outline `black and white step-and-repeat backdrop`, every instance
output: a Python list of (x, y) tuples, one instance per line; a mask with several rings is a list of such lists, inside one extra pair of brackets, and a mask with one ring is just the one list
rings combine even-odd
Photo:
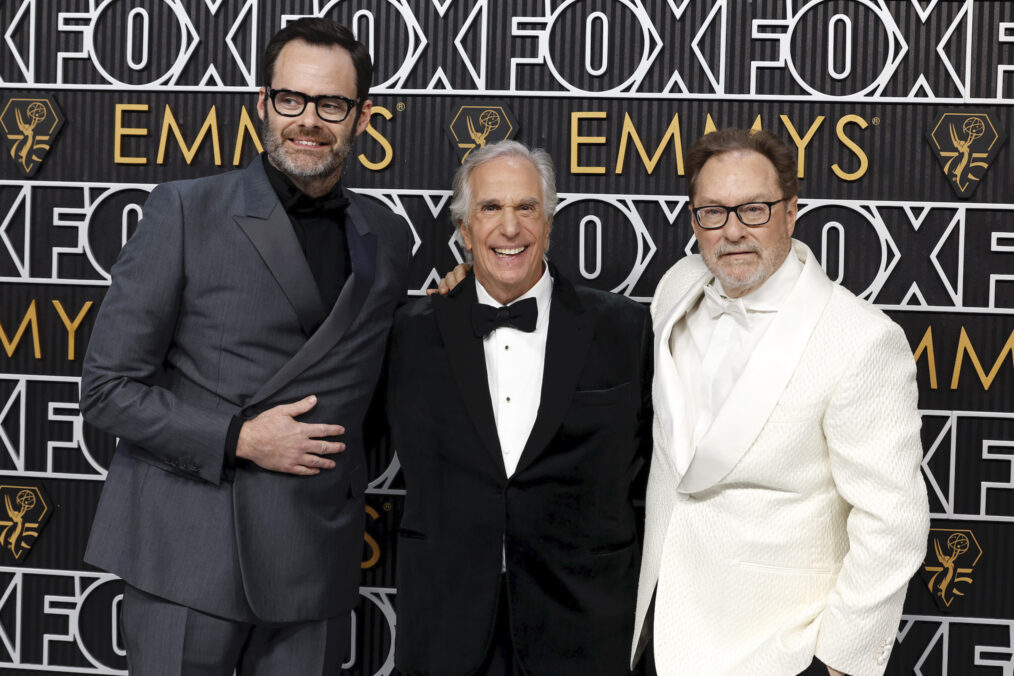
[[(117, 253), (136, 225), (142, 203), (155, 183), (225, 171), (249, 163), (260, 149), (255, 107), (260, 55), (268, 38), (288, 21), (307, 14), (334, 17), (353, 27), (375, 58), (374, 115), (346, 181), (402, 218), (416, 240), (408, 293), (418, 294), (458, 260), (447, 209), (450, 177), (463, 156), (475, 147), (509, 137), (548, 149), (557, 163), (560, 198), (551, 255), (564, 272), (580, 282), (647, 301), (664, 270), (696, 247), (686, 211), (685, 151), (695, 137), (717, 126), (762, 126), (796, 145), (802, 194), (797, 234), (814, 249), (830, 276), (885, 310), (906, 329), (918, 367), (925, 453), (923, 467), (933, 518), (924, 567), (912, 581), (889, 673), (1010, 676), (1014, 671), (1014, 395), (1014, 149), (1008, 141), (1014, 122), (1014, 2), (917, 0), (0, 0), (0, 577), (0, 672), (117, 675), (126, 665), (116, 622), (120, 582), (81, 563), (82, 552), (115, 440), (82, 423), (77, 406), (81, 360)], [(393, 669), (395, 529), (405, 497), (396, 456), (388, 450), (373, 459), (360, 593), (348, 674), (391, 674)]]

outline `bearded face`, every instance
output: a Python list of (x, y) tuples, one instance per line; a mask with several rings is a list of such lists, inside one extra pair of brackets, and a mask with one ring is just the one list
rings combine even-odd
[[(772, 205), (768, 223), (756, 226), (745, 226), (734, 212), (730, 212), (724, 226), (714, 229), (704, 229), (692, 217), (692, 223), (703, 260), (730, 297), (740, 297), (760, 286), (780, 267), (791, 249), (791, 239), (796, 217), (796, 197)], [(709, 205), (732, 206), (752, 202), (772, 202), (783, 197), (774, 165), (760, 153), (750, 150), (737, 150), (716, 155), (707, 160), (698, 174), (693, 202), (694, 208)]]
[(261, 138), (269, 158), (273, 165), (289, 176), (305, 179), (320, 179), (340, 172), (346, 159), (352, 153), (355, 127), (359, 118), (358, 110), (354, 116), (353, 125), (333, 133), (327, 126), (345, 126), (321, 121), (317, 126), (292, 125), (291, 121), (301, 119), (283, 117), (271, 110), (269, 105), (261, 122)]
[[(260, 90), (257, 110), (261, 121), (260, 135), (266, 152), (271, 163), (295, 182), (306, 192), (325, 192), (338, 181), (345, 161), (352, 151), (354, 137), (366, 130), (370, 119), (372, 104), (368, 99), (362, 101), (340, 122), (326, 121), (318, 115), (316, 104), (308, 100), (301, 113), (290, 116), (280, 114), (268, 94), (268, 87)], [(311, 45), (300, 40), (292, 40), (281, 49), (270, 76), (270, 89), (301, 93), (306, 97), (335, 96), (355, 101), (357, 94), (357, 76), (351, 54), (339, 46)]]

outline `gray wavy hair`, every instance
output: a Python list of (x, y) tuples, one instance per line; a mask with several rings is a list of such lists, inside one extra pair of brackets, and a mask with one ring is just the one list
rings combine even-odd
[[(470, 179), (473, 172), (484, 163), (503, 157), (521, 157), (532, 163), (540, 177), (543, 196), (542, 207), (550, 223), (555, 211), (558, 200), (555, 183), (555, 172), (552, 159), (548, 152), (540, 148), (531, 148), (517, 141), (505, 140), (471, 152), (454, 175), (452, 183), (452, 197), (449, 207), (450, 214), (455, 230), (455, 238), (464, 250), (464, 243), (458, 228), (459, 222), (468, 228), (468, 216), (472, 198)], [(470, 259), (469, 252), (465, 251), (466, 259)]]

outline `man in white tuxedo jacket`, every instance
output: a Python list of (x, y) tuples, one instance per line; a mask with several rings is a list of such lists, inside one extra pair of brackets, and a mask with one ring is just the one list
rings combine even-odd
[(687, 163), (692, 223), (701, 253), (682, 259), (662, 277), (651, 307), (655, 337), (654, 448), (646, 499), (646, 529), (637, 605), (632, 664), (645, 654), (660, 675), (695, 674), (793, 675), (803, 672), (864, 676), (884, 673), (897, 632), (907, 585), (923, 558), (928, 530), (928, 505), (919, 465), (922, 457), (914, 359), (902, 330), (881, 312), (829, 280), (811, 251), (792, 237), (797, 209), (796, 154), (772, 133), (730, 129), (705, 135), (688, 151)]

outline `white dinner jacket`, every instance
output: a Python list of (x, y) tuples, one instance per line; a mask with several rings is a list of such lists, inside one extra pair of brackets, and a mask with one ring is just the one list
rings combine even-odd
[[(636, 660), (651, 634), (659, 676), (712, 674), (793, 675), (807, 668), (814, 657), (853, 676), (882, 675), (896, 636), (907, 584), (924, 557), (929, 525), (926, 492), (920, 472), (922, 453), (914, 360), (903, 331), (884, 314), (828, 279), (808, 247), (794, 240), (792, 252), (805, 264), (796, 286), (752, 354), (742, 374), (697, 447), (684, 475), (676, 469), (674, 448), (693, 442), (692, 387), (678, 370), (669, 347), (673, 328), (694, 305), (712, 276), (698, 255), (688, 256), (671, 268), (660, 281), (652, 305), (655, 348), (653, 458), (647, 487), (645, 540), (639, 586), (632, 660)], [(652, 627), (644, 627), (651, 595), (656, 595)]]

